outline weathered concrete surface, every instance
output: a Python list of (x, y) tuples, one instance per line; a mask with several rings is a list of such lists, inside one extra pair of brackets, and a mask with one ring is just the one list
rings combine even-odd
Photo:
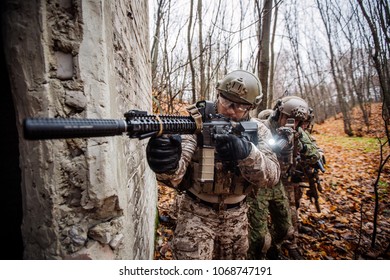
[(148, 1), (60, 0), (53, 1), (45, 0), (34, 1), (6, 0), (6, 15), (3, 22), (6, 54), (20, 138), (20, 158), (22, 174), (23, 214), (22, 232), (25, 248), (24, 259), (153, 259), (154, 233), (157, 197), (157, 189), (154, 175), (147, 166), (145, 155), (146, 140), (140, 141), (123, 136), (43, 141), (27, 141), (22, 138), (22, 120), (27, 117), (119, 118), (129, 109), (139, 109), (151, 111), (151, 79), (149, 54)]

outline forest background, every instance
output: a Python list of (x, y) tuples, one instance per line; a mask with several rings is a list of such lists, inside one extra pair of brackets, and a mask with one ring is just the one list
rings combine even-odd
[[(327, 188), (346, 194), (351, 190), (357, 188), (369, 198), (352, 195), (357, 201), (348, 209), (360, 217), (350, 217), (340, 221), (345, 215), (333, 216), (339, 227), (344, 223), (355, 221), (355, 234), (338, 234), (338, 239), (334, 239), (334, 230), (323, 235), (334, 244), (335, 240), (355, 239), (348, 248), (339, 245), (333, 255), (339, 254), (345, 258), (357, 258), (358, 246), (365, 242), (365, 255), (372, 255), (374, 259), (389, 252), (389, 215), (386, 204), (390, 190), (388, 161), (389, 157), (390, 68), (390, 11), (389, 2), (385, 0), (278, 0), (154, 0), (150, 3), (151, 55), (154, 111), (161, 114), (184, 114), (186, 105), (203, 99), (214, 100), (216, 96), (215, 85), (225, 74), (233, 70), (242, 69), (255, 73), (262, 83), (263, 100), (255, 111), (255, 115), (263, 109), (272, 108), (278, 98), (294, 94), (305, 99), (314, 110), (320, 144), (327, 146), (327, 152), (339, 151), (331, 159), (334, 163), (324, 176), (333, 176), (325, 182)], [(317, 228), (324, 228), (324, 220), (317, 217), (314, 221), (302, 215), (307, 223), (320, 223)], [(331, 253), (313, 253), (312, 258), (333, 258)], [(353, 180), (346, 175), (352, 172), (359, 172), (360, 179)], [(346, 150), (345, 141), (334, 137), (345, 135), (351, 142)], [(378, 229), (378, 214), (384, 222), (384, 227)], [(314, 237), (310, 242), (325, 250)], [(364, 227), (369, 227), (364, 242), (362, 234)], [(351, 148), (357, 150), (348, 155), (341, 153)], [(340, 179), (334, 180), (335, 176), (345, 176), (340, 186)], [(363, 213), (371, 213), (364, 218), (368, 224), (363, 223)], [(330, 205), (329, 212), (336, 211)], [(338, 149), (331, 144), (339, 143)], [(342, 155), (349, 159), (343, 162)], [(335, 197), (330, 197), (328, 201), (334, 201)], [(367, 169), (365, 164), (370, 164), (371, 168)], [(164, 242), (157, 248), (164, 248)], [(378, 246), (378, 234), (381, 240)]]

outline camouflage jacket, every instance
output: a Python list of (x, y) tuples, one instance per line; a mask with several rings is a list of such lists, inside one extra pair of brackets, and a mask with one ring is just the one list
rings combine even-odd
[(214, 180), (210, 183), (205, 183), (198, 180), (196, 174), (200, 165), (199, 152), (200, 149), (197, 144), (197, 135), (182, 135), (182, 155), (177, 169), (173, 173), (156, 174), (158, 180), (169, 186), (187, 190), (194, 194), (199, 198), (208, 202), (232, 204), (242, 201), (249, 192), (256, 191), (260, 188), (271, 188), (278, 182), (280, 174), (280, 169), (277, 157), (269, 145), (269, 141), (273, 136), (267, 127), (256, 119), (250, 119), (258, 124), (258, 145), (252, 143), (252, 148), (248, 157), (242, 160), (239, 160), (234, 171), (226, 170), (223, 164), (215, 160), (214, 167)]
[(304, 160), (306, 164), (314, 164), (321, 158), (320, 153), (321, 150), (318, 147), (316, 143), (312, 138), (309, 133), (301, 128), (299, 128), (298, 131), (299, 138), (300, 143), (304, 145), (304, 152), (301, 152), (301, 160)]

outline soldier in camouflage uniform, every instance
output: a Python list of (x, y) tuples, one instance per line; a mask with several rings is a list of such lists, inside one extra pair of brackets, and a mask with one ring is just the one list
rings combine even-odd
[[(274, 188), (260, 189), (257, 196), (248, 196), (248, 203), (249, 206), (248, 215), (250, 225), (249, 236), (250, 247), (248, 253), (248, 259), (278, 259), (283, 257), (279, 252), (282, 242), (293, 236), (293, 230), (289, 206), (289, 202), (283, 185), (280, 180)], [(271, 214), (271, 224), (267, 223)], [(276, 252), (272, 251), (279, 250)]]
[(324, 150), (318, 146), (318, 145), (315, 138), (313, 137), (311, 133), (314, 122), (314, 110), (311, 108), (309, 108), (309, 112), (308, 117), (304, 123), (303, 121), (302, 128), (306, 133), (310, 139), (311, 141), (316, 147), (318, 151), (323, 164), (327, 163), (326, 162), (324, 152)]
[[(300, 200), (303, 194), (302, 188), (309, 188), (310, 184), (311, 183), (307, 184), (308, 175), (314, 175), (306, 173), (311, 171), (315, 165), (317, 169), (316, 160), (315, 162), (316, 157), (312, 157), (311, 159), (307, 160), (303, 154), (300, 158), (300, 161), (296, 169), (292, 174), (291, 181), (299, 185), (300, 187), (296, 189), (295, 194), (296, 208), (298, 209), (300, 205)], [(312, 108), (309, 108), (307, 119), (302, 122), (300, 129), (300, 133), (302, 134), (302, 138), (311, 143), (316, 149), (318, 153), (319, 159), (322, 165), (325, 165), (325, 160), (324, 151), (318, 145), (315, 138), (311, 135), (310, 131), (310, 127), (312, 127), (314, 120), (314, 112)], [(306, 193), (310, 199), (314, 198), (311, 189)]]
[[(290, 181), (290, 176), (294, 170), (295, 162), (299, 155), (303, 155), (307, 161), (316, 161), (318, 158), (318, 152), (299, 126), (307, 117), (309, 108), (306, 102), (301, 98), (294, 96), (290, 96), (282, 99), (278, 100), (273, 112), (264, 123), (271, 131), (275, 139), (280, 139), (283, 141), (276, 141), (273, 145), (273, 150), (277, 153), (281, 169), (281, 178), (277, 185), (272, 190), (260, 190), (256, 198), (251, 198), (249, 202), (250, 207), (249, 211), (250, 233), (250, 248), (248, 253), (249, 257), (255, 259), (264, 258), (268, 250), (268, 258), (277, 259), (281, 257), (281, 245), (284, 240), (289, 240), (286, 242), (289, 253), (289, 258), (294, 259), (301, 259), (296, 240), (298, 232), (298, 215), (296, 205), (295, 192), (299, 191), (299, 187)], [(293, 119), (292, 127), (285, 127), (288, 118)], [(272, 225), (268, 227), (268, 213), (271, 217)], [(268, 232), (269, 227), (272, 233)]]
[[(272, 244), (273, 245), (272, 250), (275, 247), (280, 248), (282, 241), (293, 235), (293, 229), (291, 219), (291, 215), (289, 207), (289, 202), (283, 185), (280, 180), (274, 188), (261, 189), (260, 188), (256, 196), (250, 195), (247, 200), (249, 205), (248, 216), (250, 225), (249, 236), (250, 247), (248, 253), (248, 259), (256, 259), (277, 258), (281, 256), (266, 256)], [(274, 112), (272, 109), (267, 109), (262, 111), (258, 114), (258, 118), (269, 127), (270, 127), (268, 119)], [(271, 220), (269, 219), (269, 215), (271, 215)], [(269, 225), (269, 220), (272, 223)]]
[[(258, 124), (258, 144), (255, 145), (244, 138), (231, 134), (218, 134), (215, 139), (214, 181), (210, 183), (205, 183), (198, 179), (202, 160), (202, 149), (198, 144), (197, 135), (175, 135), (150, 138), (147, 148), (147, 157), (149, 165), (156, 174), (158, 180), (172, 187), (184, 190), (178, 207), (177, 222), (172, 243), (173, 254), (175, 259), (185, 260), (194, 259), (198, 260), (219, 259), (246, 259), (248, 247), (248, 226), (246, 196), (250, 193), (255, 192), (260, 188), (272, 188), (277, 182), (280, 176), (280, 167), (275, 154), (267, 143), (272, 137), (270, 131), (263, 124), (252, 118)], [(214, 103), (215, 111), (235, 121), (250, 120), (249, 112), (262, 100), (261, 84), (257, 77), (247, 71), (237, 70), (226, 75), (217, 85), (218, 98)]]

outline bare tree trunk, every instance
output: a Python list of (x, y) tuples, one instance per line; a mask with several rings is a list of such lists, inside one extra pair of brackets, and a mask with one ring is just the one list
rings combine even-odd
[(208, 100), (210, 100), (210, 95), (212, 79), (212, 75), (211, 71), (212, 65), (211, 66), (212, 60), (211, 41), (211, 34), (209, 34), (208, 39), (208, 58), (206, 74), (207, 78), (206, 91), (205, 99)]
[(271, 53), (270, 73), (269, 84), (269, 90), (267, 100), (267, 108), (272, 108), (273, 102), (274, 88), (274, 84), (275, 64), (275, 59), (274, 46), (276, 30), (278, 13), (278, 4), (275, 2), (278, 0), (275, 0), (274, 13), (274, 19), (272, 33), (270, 49)]
[(193, 10), (193, 0), (190, 0), (190, 13), (188, 26), (187, 39), (188, 53), (188, 57), (190, 68), (191, 77), (192, 93), (192, 103), (195, 103), (197, 99), (196, 94), (196, 82), (195, 77), (196, 73), (193, 61), (192, 52), (191, 45), (192, 47), (192, 38), (191, 34), (192, 34), (191, 30), (192, 30)]
[(152, 72), (152, 83), (154, 87), (156, 80), (158, 60), (160, 35), (160, 30), (163, 13), (162, 11), (165, 0), (159, 0), (157, 5), (158, 5), (156, 16), (155, 33), (154, 31), (153, 41), (151, 49), (151, 56), (152, 62), (151, 60)]
[(203, 22), (202, 19), (202, 0), (198, 0), (197, 10), (198, 22), (198, 28), (199, 34), (198, 32), (199, 50), (199, 71), (200, 79), (199, 98), (201, 99), (205, 99), (205, 91), (206, 87), (205, 78), (205, 65), (203, 56), (204, 56), (203, 38), (202, 27)]
[(267, 107), (268, 82), (269, 72), (269, 57), (270, 35), (270, 30), (272, 14), (272, 0), (265, 0), (264, 5), (262, 16), (262, 24), (261, 41), (259, 42), (260, 48), (259, 66), (258, 72), (260, 81), (262, 85), (263, 97), (262, 101), (256, 109), (256, 115)]
[[(351, 81), (353, 89), (356, 94), (357, 99), (358, 101), (358, 105), (363, 115), (363, 119), (365, 124), (367, 128), (367, 130), (369, 130), (370, 124), (369, 120), (369, 116), (365, 106), (366, 101), (364, 97), (364, 87), (363, 82), (365, 81), (364, 76), (360, 78), (360, 82), (356, 81), (355, 74), (353, 70), (352, 59), (353, 61), (354, 50), (351, 44), (351, 56), (349, 68)], [(364, 63), (362, 63), (363, 72), (365, 75), (364, 67), (365, 69)]]
[[(369, 120), (367, 111), (365, 107), (365, 101), (363, 89), (363, 83), (365, 76), (365, 68), (363, 60), (363, 56), (359, 56), (359, 52), (355, 50), (363, 47), (359, 45), (360, 41), (356, 36), (356, 32), (353, 32), (357, 27), (360, 32), (362, 23), (361, 24), (359, 19), (351, 24), (351, 18), (348, 13), (347, 15), (344, 14), (340, 7), (336, 7), (339, 16), (336, 16), (336, 19), (340, 26), (344, 26), (341, 30), (349, 44), (349, 60), (347, 56), (341, 60), (344, 67), (344, 71), (349, 92), (350, 92), (349, 96), (351, 100), (351, 107), (358, 105), (363, 115), (363, 120), (368, 130), (369, 128)], [(359, 68), (360, 65), (362, 65), (362, 71), (357, 72), (353, 68)], [(351, 11), (351, 14), (354, 14), (354, 11)], [(359, 62), (359, 57), (362, 59)], [(358, 83), (357, 78), (360, 82)]]
[(297, 85), (299, 89), (299, 94), (294, 94), (304, 97), (304, 92), (302, 82), (302, 76), (301, 78), (302, 72), (301, 61), (299, 52), (299, 48), (298, 44), (299, 38), (298, 39), (299, 34), (297, 31), (298, 28), (297, 21), (296, 4), (295, 2), (293, 6), (294, 10), (292, 13), (291, 10), (286, 13), (286, 19), (285, 19), (288, 36), (292, 50), (292, 56), (295, 63), (295, 68), (297, 80)]
[[(368, 13), (362, 0), (357, 0), (361, 11), (369, 26), (374, 44), (372, 51), (372, 57), (378, 76), (383, 99), (382, 116), (384, 120), (387, 139), (390, 140), (390, 133), (389, 129), (390, 123), (390, 71), (388, 58), (390, 57), (389, 36), (388, 29), (390, 22), (390, 10), (388, 1), (384, 0), (379, 0), (373, 3), (377, 5), (376, 7), (372, 7), (370, 2), (366, 3), (369, 7), (370, 16)], [(380, 40), (380, 33), (384, 38)], [(379, 20), (374, 21), (377, 16)], [(376, 21), (380, 26), (375, 25)], [(385, 44), (380, 43), (385, 41)]]
[[(333, 106), (333, 100), (327, 85), (325, 82), (326, 78), (324, 73), (321, 67), (321, 60), (318, 51), (318, 42), (314, 40), (311, 40), (310, 48), (308, 54), (310, 54), (312, 63), (311, 66), (312, 71), (316, 76), (317, 82), (314, 86), (312, 95), (316, 97), (316, 101), (311, 103), (314, 111), (316, 122), (321, 123), (333, 114), (336, 114), (335, 106)], [(328, 107), (332, 109), (328, 111)], [(330, 106), (327, 104), (331, 104)]]
[(239, 28), (240, 32), (239, 33), (239, 59), (238, 57), (239, 63), (239, 68), (242, 69), (243, 65), (242, 56), (243, 48), (242, 44), (243, 44), (242, 32), (241, 31), (243, 27), (242, 28), (243, 20), (243, 5), (242, 0), (240, 0), (240, 11)]
[(163, 20), (164, 22), (164, 30), (163, 61), (162, 61), (164, 72), (163, 70), (164, 82), (164, 91), (166, 94), (160, 101), (160, 105), (162, 101), (166, 103), (166, 112), (163, 113), (171, 113), (173, 108), (172, 91), (170, 73), (170, 64), (171, 62), (169, 58), (168, 49), (169, 34), (168, 30), (170, 19), (170, 14), (168, 14), (168, 16)]
[(338, 103), (343, 116), (344, 131), (347, 135), (352, 136), (353, 134), (349, 109), (345, 99), (344, 98), (345, 94), (344, 79), (338, 68), (336, 61), (335, 63), (336, 58), (334, 52), (334, 47), (332, 44), (332, 30), (330, 25), (331, 23), (329, 12), (330, 12), (330, 4), (327, 0), (323, 7), (324, 1), (316, 0), (319, 11), (326, 30), (326, 36), (327, 34), (329, 52), (330, 56), (329, 60), (331, 65), (331, 71), (333, 79), (335, 84), (337, 96)]

